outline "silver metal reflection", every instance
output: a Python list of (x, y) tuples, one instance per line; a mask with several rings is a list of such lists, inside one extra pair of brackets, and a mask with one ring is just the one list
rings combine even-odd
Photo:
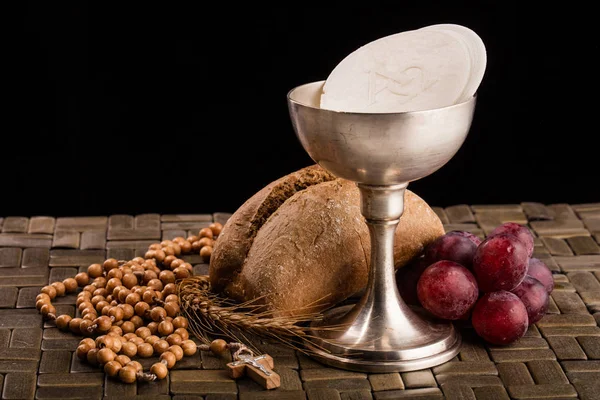
[(458, 353), (461, 341), (459, 334), (450, 322), (433, 320), (406, 305), (398, 293), (394, 274), (393, 253), (394, 234), (404, 209), (404, 193), (409, 182), (428, 176), (446, 164), (457, 152), (465, 140), (471, 125), (476, 101), (475, 97), (464, 103), (434, 110), (413, 112), (378, 114), (337, 112), (319, 108), (320, 96), (324, 80), (295, 87), (288, 94), (289, 113), (295, 132), (304, 149), (313, 160), (338, 177), (356, 182), (361, 194), (361, 212), (369, 229), (372, 244), (369, 279), (365, 292), (356, 304), (334, 308), (326, 313), (324, 325), (341, 324), (344, 330), (319, 330), (319, 323), (312, 323), (312, 333), (316, 338), (307, 344), (320, 362), (340, 368), (368, 372), (389, 372), (418, 370), (438, 365), (452, 358)]

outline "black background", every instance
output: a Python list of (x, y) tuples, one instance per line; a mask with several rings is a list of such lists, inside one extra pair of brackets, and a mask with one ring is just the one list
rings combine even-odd
[(470, 27), (483, 38), (489, 55), (471, 131), (459, 153), (441, 170), (408, 186), (432, 205), (536, 202), (599, 202), (597, 128), (599, 37), (593, 11), (567, 2), (542, 2), (525, 10), (520, 2), (433, 2), (421, 1), (312, 3), (287, 1), (268, 5), (255, 2), (242, 6), (229, 2), (18, 2), (3, 15), (8, 32), (4, 37), (4, 114), (2, 131), (0, 215), (98, 215), (114, 213), (188, 213), (233, 212), (250, 196), (276, 178), (312, 163), (293, 134), (285, 97), (293, 86), (325, 78), (341, 59), (361, 45), (383, 36), (436, 23), (457, 23)]

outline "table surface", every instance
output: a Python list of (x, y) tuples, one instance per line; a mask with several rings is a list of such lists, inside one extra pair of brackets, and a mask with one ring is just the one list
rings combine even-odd
[[(199, 399), (214, 400), (302, 399), (345, 400), (374, 399), (508, 399), (563, 398), (600, 399), (600, 385), (600, 204), (557, 204), (523, 203), (504, 205), (457, 205), (444, 208), (434, 207), (448, 231), (455, 229), (468, 230), (482, 237), (500, 223), (512, 221), (528, 225), (536, 235), (534, 255), (542, 260), (552, 269), (556, 283), (548, 314), (527, 332), (526, 336), (510, 346), (502, 348), (486, 345), (468, 328), (461, 329), (464, 341), (459, 356), (435, 368), (405, 373), (365, 374), (326, 367), (295, 351), (273, 344), (263, 349), (275, 358), (275, 369), (281, 376), (282, 386), (275, 390), (264, 390), (247, 377), (233, 381), (225, 374), (223, 361), (205, 351), (179, 361), (166, 379), (151, 383), (122, 384), (105, 376), (101, 370), (80, 361), (73, 355), (80, 338), (58, 331), (51, 322), (44, 322), (34, 306), (34, 300), (42, 285), (72, 276), (92, 263), (108, 258), (127, 259), (143, 254), (149, 245), (163, 239), (194, 234), (214, 220), (224, 223), (231, 214), (222, 212), (198, 215), (161, 215), (157, 214), (78, 217), (0, 217), (0, 392), (3, 399), (100, 399)], [(75, 313), (75, 295), (70, 295), (55, 301), (58, 313)], [(194, 266), (194, 274), (208, 274), (208, 265), (197, 255), (185, 256)], [(142, 360), (146, 368), (157, 359)]]

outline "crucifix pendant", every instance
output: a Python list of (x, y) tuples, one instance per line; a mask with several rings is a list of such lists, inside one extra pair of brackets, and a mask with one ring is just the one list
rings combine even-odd
[(273, 370), (274, 364), (272, 357), (267, 354), (254, 357), (250, 354), (240, 354), (236, 360), (227, 364), (229, 374), (231, 378), (236, 379), (246, 375), (266, 389), (273, 389), (280, 386), (280, 376)]

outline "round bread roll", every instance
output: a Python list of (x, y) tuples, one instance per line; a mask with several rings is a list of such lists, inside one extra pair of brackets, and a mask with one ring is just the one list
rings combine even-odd
[[(210, 263), (209, 274), (212, 290), (240, 302), (258, 299), (274, 315), (294, 315), (325, 310), (360, 291), (366, 286), (370, 259), (370, 238), (368, 229), (360, 210), (360, 195), (356, 183), (335, 177), (316, 164), (289, 174), (269, 184), (246, 201), (226, 222), (215, 244)], [(402, 267), (421, 252), (426, 245), (444, 233), (444, 228), (439, 218), (426, 202), (409, 190), (406, 190), (404, 212), (396, 231), (394, 251), (395, 267)]]

